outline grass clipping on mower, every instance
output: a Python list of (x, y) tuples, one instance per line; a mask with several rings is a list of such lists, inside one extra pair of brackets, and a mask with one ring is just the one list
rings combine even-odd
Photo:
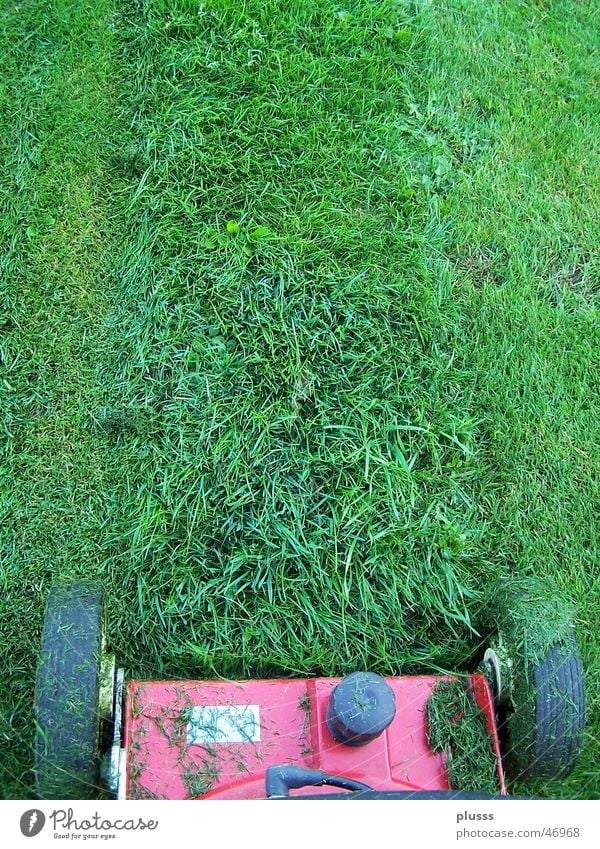
[(429, 699), (426, 707), (428, 744), (434, 753), (446, 753), (446, 762), (449, 786), (452, 790), (475, 791), (496, 795), (499, 791), (499, 787), (496, 758), (486, 724), (485, 715), (476, 702), (467, 681), (458, 679), (438, 682)]

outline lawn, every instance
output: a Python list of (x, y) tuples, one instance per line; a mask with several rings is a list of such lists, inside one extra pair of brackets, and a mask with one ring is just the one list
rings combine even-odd
[(600, 447), (599, 421), (600, 23), (594, 4), (569, 0), (385, 0), (54, 0), (45, 4), (0, 0), (0, 536), (0, 798), (32, 796), (33, 687), (42, 616), (49, 585), (57, 577), (96, 576), (107, 589), (111, 643), (129, 674), (189, 677), (336, 674), (364, 667), (384, 674), (470, 667), (481, 638), (475, 629), (498, 576), (548, 575), (578, 607), (577, 628), (589, 681), (587, 749), (571, 779), (537, 788), (540, 795), (590, 798), (600, 795), (598, 698), (600, 589), (598, 526)]

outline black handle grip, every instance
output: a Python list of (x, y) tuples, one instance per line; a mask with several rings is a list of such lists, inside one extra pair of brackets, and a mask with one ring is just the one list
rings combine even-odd
[(309, 786), (321, 786), (326, 785), (343, 788), (352, 791), (372, 790), (369, 786), (342, 776), (334, 776), (324, 772), (291, 765), (269, 766), (266, 771), (266, 798), (289, 798), (289, 790)]

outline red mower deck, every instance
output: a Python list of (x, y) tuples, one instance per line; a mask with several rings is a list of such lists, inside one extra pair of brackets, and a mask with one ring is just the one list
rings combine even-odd
[[(395, 695), (397, 712), (390, 726), (376, 739), (361, 748), (334, 741), (325, 722), (328, 699), (339, 678), (229, 682), (219, 681), (131, 682), (127, 683), (124, 726), (125, 780), (121, 794), (127, 799), (250, 799), (265, 798), (265, 774), (267, 767), (289, 764), (346, 776), (381, 791), (432, 791), (449, 789), (444, 755), (431, 752), (426, 735), (426, 704), (436, 684), (444, 678), (434, 675), (386, 678)], [(468, 677), (478, 705), (483, 709), (496, 757), (500, 792), (506, 791), (491, 690), (485, 677), (476, 673)], [(330, 792), (327, 787), (296, 790), (298, 795)]]

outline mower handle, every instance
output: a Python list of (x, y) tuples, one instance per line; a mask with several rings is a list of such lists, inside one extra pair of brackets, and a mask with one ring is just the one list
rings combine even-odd
[[(506, 800), (526, 797), (510, 797), (506, 795), (491, 795), (480, 792), (453, 790), (417, 791), (377, 791), (365, 784), (342, 776), (335, 776), (324, 772), (291, 765), (269, 766), (266, 771), (266, 799), (319, 800), (335, 799), (340, 800), (366, 799), (425, 800)], [(289, 790), (310, 786), (322, 786), (325, 785), (342, 788), (354, 792), (339, 794), (328, 794), (290, 797)]]
[(269, 766), (266, 771), (266, 793), (267, 799), (276, 799), (289, 798), (289, 790), (309, 786), (320, 786), (327, 785), (353, 791), (368, 791), (374, 789), (369, 786), (357, 781), (341, 776), (335, 776), (319, 770), (313, 770), (291, 765)]

